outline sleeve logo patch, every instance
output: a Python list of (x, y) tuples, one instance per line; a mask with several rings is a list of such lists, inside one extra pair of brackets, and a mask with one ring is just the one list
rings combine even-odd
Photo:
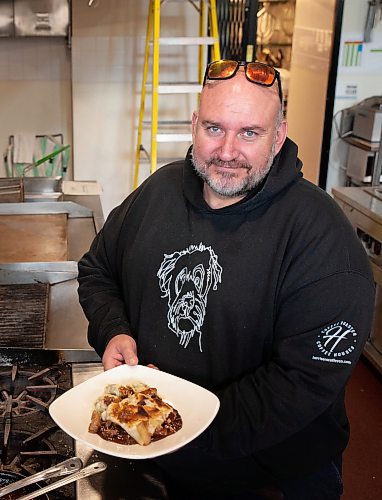
[(349, 359), (345, 359), (355, 350), (355, 345), (357, 341), (357, 334), (353, 326), (345, 321), (339, 321), (324, 328), (318, 336), (316, 343), (317, 348), (319, 351), (320, 355), (313, 355), (312, 358), (314, 360), (337, 363), (348, 364), (352, 363)]

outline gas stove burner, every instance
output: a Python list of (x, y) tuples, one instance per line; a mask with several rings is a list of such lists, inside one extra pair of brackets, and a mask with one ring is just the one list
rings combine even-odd
[[(53, 465), (57, 462), (58, 453), (54, 444), (50, 441), (49, 437), (44, 438), (40, 437), (39, 439), (30, 432), (18, 430), (12, 430), (10, 437), (10, 444), (7, 456), (7, 461), (1, 465), (1, 470), (6, 470), (22, 474), (33, 474), (43, 468)], [(0, 432), (0, 443), (4, 436)], [(46, 466), (43, 467), (44, 462)]]
[[(57, 436), (51, 433), (54, 425), (51, 426), (41, 431), (34, 434), (24, 431), (12, 431), (10, 438), (10, 447), (7, 462), (0, 465), (0, 487), (11, 483), (15, 481), (32, 475), (57, 464), (68, 456), (63, 454), (56, 444)], [(74, 498), (75, 492), (73, 484), (61, 488), (52, 494), (46, 495), (43, 498), (55, 500), (61, 500), (64, 498)], [(32, 488), (41, 487), (39, 484)], [(0, 440), (4, 438), (0, 433)], [(68, 450), (71, 455), (71, 448)], [(44, 433), (44, 437), (40, 436)], [(25, 494), (29, 491), (24, 491)]]
[(8, 370), (0, 369), (0, 376), (1, 398), (0, 403), (0, 417), (4, 416), (9, 396), (13, 389), (12, 402), (12, 417), (17, 417), (38, 411), (42, 409), (47, 410), (51, 402), (55, 399), (57, 390), (57, 384), (48, 375), (41, 372), (37, 373), (27, 370), (20, 369), (17, 372), (13, 387), (11, 387), (11, 369)]
[[(0, 475), (10, 473), (28, 476), (52, 466), (74, 455), (74, 441), (54, 423), (49, 414), (49, 406), (57, 396), (72, 386), (71, 373), (71, 366), (67, 363), (54, 363), (49, 365), (42, 363), (35, 364), (32, 360), (29, 352), (29, 363), (20, 363), (20, 357), (0, 367)], [(61, 500), (65, 498), (75, 498), (75, 488), (73, 484), (62, 487), (55, 492), (49, 493), (49, 500)], [(45, 361), (50, 359), (47, 354)]]

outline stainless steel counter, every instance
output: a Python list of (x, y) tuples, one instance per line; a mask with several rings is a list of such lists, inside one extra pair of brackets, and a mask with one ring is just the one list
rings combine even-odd
[(365, 346), (364, 353), (369, 360), (378, 370), (382, 372), (382, 189), (379, 187), (339, 187), (332, 190), (334, 198), (342, 209), (356, 231), (365, 248), (369, 258), (376, 286), (376, 296), (373, 325), (369, 339)]
[[(35, 361), (43, 366), (57, 362), (72, 363), (72, 377), (75, 385), (103, 371), (99, 357), (87, 342), (87, 327), (88, 323), (79, 303), (77, 291), (78, 261), (89, 248), (92, 241), (103, 225), (104, 221), (99, 194), (88, 194), (78, 183), (69, 193), (61, 193), (54, 201), (49, 198), (50, 192), (41, 196), (33, 195), (29, 201), (16, 203), (0, 203), (0, 215), (6, 216), (8, 222), (2, 226), (2, 238), (7, 238), (6, 231), (10, 226), (14, 215), (37, 215), (63, 214), (67, 228), (66, 235), (67, 241), (60, 240), (57, 246), (67, 244), (67, 260), (55, 261), (28, 261), (28, 235), (34, 234), (35, 226), (24, 223), (22, 227), (26, 240), (17, 240), (17, 230), (15, 240), (22, 250), (25, 246), (25, 261), (2, 261), (0, 244), (0, 286), (45, 283), (49, 285), (46, 329), (44, 343), (41, 349), (28, 349), (28, 338), (23, 346), (18, 348), (2, 344), (0, 348), (0, 365), (6, 366), (15, 364), (24, 365), (32, 356)], [(77, 498), (99, 499), (106, 498), (102, 478), (81, 480), (78, 484)], [(86, 463), (97, 460), (96, 452), (76, 442), (76, 454)], [(34, 235), (34, 241), (38, 240), (38, 236)], [(125, 466), (123, 461), (120, 466)], [(45, 197), (45, 201), (40, 200)]]
[[(29, 259), (30, 248), (28, 244), (33, 236), (35, 249), (39, 249), (39, 235), (35, 233), (36, 229), (33, 223), (21, 225), (20, 238), (18, 231), (13, 231), (15, 245), (19, 246), (20, 250), (17, 254), (20, 258), (16, 261), (10, 260), (12, 248), (4, 246), (8, 259), (2, 259), (1, 249), (3, 248), (0, 243), (0, 285), (7, 285), (45, 283), (49, 284), (49, 303), (47, 309), (48, 313), (44, 349), (53, 349), (84, 350), (93, 352), (87, 341), (87, 321), (78, 300), (77, 287), (77, 262), (89, 248), (94, 238), (102, 227), (104, 221), (99, 195), (77, 194), (63, 194), (63, 201), (42, 201), (14, 203), (0, 203), (0, 223), (2, 215), (6, 216), (6, 222), (2, 228), (2, 242), (7, 239), (7, 231), (12, 231), (13, 217), (19, 215), (43, 216), (49, 214), (63, 214), (67, 222), (66, 241), (62, 238), (57, 241), (50, 240), (55, 247), (58, 257), (62, 254), (60, 250), (61, 245), (67, 247), (67, 260), (43, 261), (36, 261), (39, 252), (34, 254), (33, 259)], [(45, 251), (43, 242), (40, 250)], [(24, 346), (28, 348), (27, 338)]]
[(361, 187), (336, 187), (332, 189), (332, 191), (334, 197), (343, 209), (343, 203), (354, 209), (355, 208), (361, 213), (377, 223), (382, 223), (382, 192), (381, 188)]
[[(94, 211), (83, 204), (79, 204), (72, 201), (55, 202), (0, 203), (0, 226), (4, 243), (0, 245), (0, 262), (18, 262), (60, 260), (78, 261), (89, 248), (90, 244), (102, 225), (103, 221), (101, 216), (94, 215)], [(48, 217), (60, 214), (64, 215), (63, 227), (61, 232), (57, 233), (57, 220), (53, 216), (51, 222)], [(58, 258), (53, 259), (44, 257), (49, 254), (49, 245), (53, 248), (52, 252), (58, 254)], [(14, 250), (17, 260), (13, 259), (12, 249), (7, 241), (14, 240)], [(68, 256), (66, 260), (60, 257), (62, 253)], [(50, 228), (52, 229), (53, 235), (48, 234)], [(90, 202), (83, 197), (82, 202)], [(33, 243), (34, 253), (30, 250)], [(4, 257), (1, 251), (4, 246)]]

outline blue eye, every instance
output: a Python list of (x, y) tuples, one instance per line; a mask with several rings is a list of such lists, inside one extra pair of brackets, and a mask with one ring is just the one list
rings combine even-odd
[(215, 126), (211, 126), (207, 128), (209, 129), (208, 130), (213, 133), (217, 133), (220, 132), (221, 129), (219, 127)]
[(252, 138), (256, 136), (256, 133), (252, 130), (246, 130), (243, 135), (247, 138)]

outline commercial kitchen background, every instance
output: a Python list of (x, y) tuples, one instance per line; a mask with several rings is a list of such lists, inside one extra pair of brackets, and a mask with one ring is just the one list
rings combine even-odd
[[(130, 193), (133, 187), (134, 162), (147, 17), (149, 0), (72, 0), (72, 10), (70, 47), (65, 38), (42, 37), (34, 38), (0, 38), (0, 149), (5, 152), (10, 136), (20, 132), (39, 134), (63, 133), (65, 144), (71, 145), (71, 157), (66, 180), (96, 180), (104, 189), (101, 196), (104, 216)], [(325, 177), (325, 186), (329, 193), (332, 187), (346, 185), (345, 158), (347, 145), (337, 136), (332, 116), (368, 97), (382, 94), (382, 22), (373, 30), (371, 43), (363, 44), (363, 60), (354, 65), (344, 64), (343, 53), (349, 43), (362, 41), (369, 0), (296, 0), (290, 72), (289, 77), (287, 115), (289, 123), (289, 136), (298, 143), (306, 177), (316, 183)], [(380, 465), (382, 421), (381, 406), (382, 386), (374, 371), (361, 360), (346, 392), (352, 431), (350, 444), (344, 456), (345, 500), (373, 500), (382, 496), (382, 473)], [(193, 33), (197, 22), (196, 17), (188, 16), (189, 8), (178, 2), (166, 4), (166, 13), (162, 18), (163, 30), (176, 36), (185, 36)], [(186, 81), (197, 65), (196, 54), (185, 50), (181, 54), (165, 61), (163, 76), (168, 80)], [(172, 99), (163, 113), (177, 119), (177, 115), (191, 116), (194, 104)], [(86, 335), (86, 325), (83, 317), (81, 327), (83, 342)], [(63, 314), (76, 307), (64, 303)], [(5, 176), (5, 169), (0, 161), (0, 177)], [(185, 150), (184, 145), (179, 145), (179, 155)], [(70, 297), (77, 302), (77, 296), (74, 291)], [(91, 498), (86, 494), (80, 494), (79, 498)], [(74, 283), (76, 270), (71, 270)], [(72, 347), (65, 337), (66, 347)], [(148, 173), (141, 171), (141, 179)], [(328, 144), (322, 139), (329, 136)]]
[[(72, 157), (66, 179), (95, 180), (103, 187), (102, 203), (105, 216), (131, 192), (133, 184), (134, 156), (138, 118), (148, 6), (149, 1), (121, 0), (73, 0), (72, 5), (71, 48), (64, 38), (2, 38), (0, 45), (0, 148), (4, 151), (8, 143), (8, 137), (18, 132), (51, 133), (64, 133), (64, 144), (70, 144)], [(296, 4), (290, 75), (288, 105), (289, 136), (298, 143), (306, 177), (314, 182), (318, 181), (327, 95), (332, 50), (332, 31), (339, 2), (335, 0), (297, 0)], [(338, 67), (335, 110), (382, 91), (381, 63), (377, 68), (370, 67), (354, 72)], [(192, 34), (197, 22), (180, 2), (170, 2), (166, 7), (166, 14), (162, 16), (162, 30), (175, 36), (185, 36)], [(344, 0), (342, 36), (362, 37), (368, 6), (367, 0)], [(196, 66), (196, 52), (184, 52), (182, 57), (173, 57), (172, 62), (165, 67), (165, 79), (185, 82)], [(195, 106), (190, 102), (186, 110), (183, 103), (178, 107), (173, 100), (168, 113), (190, 116)], [(330, 184), (337, 181), (336, 174), (340, 168), (332, 157), (329, 166), (332, 170), (328, 176)], [(352, 99), (342, 96), (346, 84), (357, 86), (357, 90)], [(372, 33), (374, 38), (382, 37), (381, 23)], [(0, 165), (0, 177), (6, 173)], [(180, 154), (186, 147), (181, 145)]]

